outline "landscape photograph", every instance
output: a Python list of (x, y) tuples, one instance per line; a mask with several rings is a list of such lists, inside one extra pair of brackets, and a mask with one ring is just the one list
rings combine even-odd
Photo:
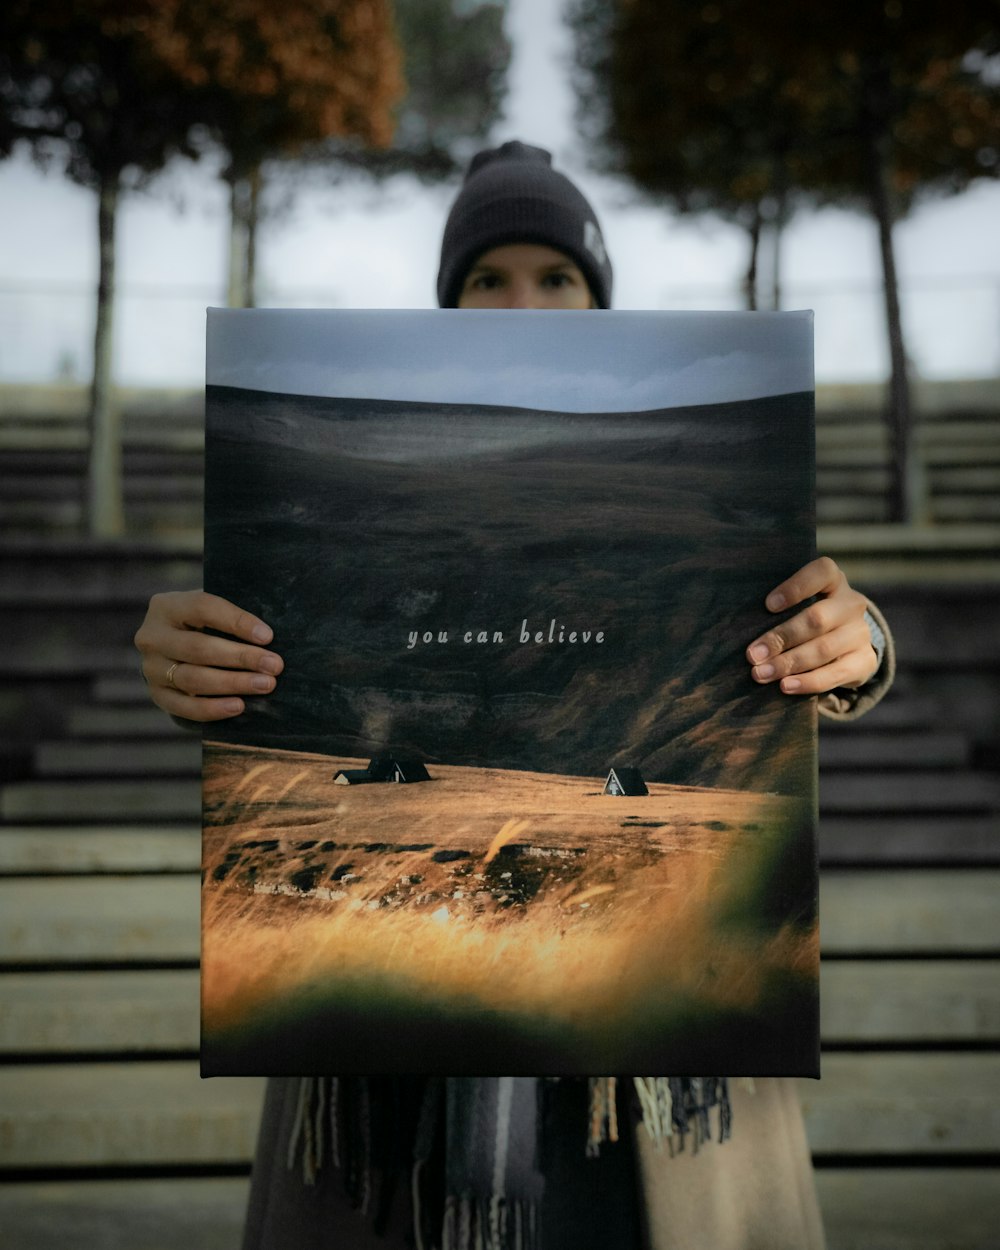
[[(302, 339), (276, 335), (275, 356), (297, 357), (262, 382), (258, 354), (243, 386), (235, 368), (210, 367), (207, 394), (206, 588), (255, 612), (271, 625), (286, 668), (274, 693), (205, 732), (204, 775), (202, 1068), (206, 1073), (423, 1072), (458, 1074), (621, 1072), (815, 1074), (818, 1069), (814, 706), (752, 683), (743, 651), (774, 620), (762, 608), (767, 591), (812, 556), (812, 393), (808, 388), (756, 395), (743, 349), (727, 395), (710, 385), (643, 384), (656, 408), (595, 407), (595, 387), (560, 408), (522, 407), (523, 390), (502, 381), (529, 371), (456, 336), (462, 322), (411, 314), (421, 358), (409, 400), (404, 376), (380, 394), (357, 394), (358, 335), (369, 352), (378, 321), (327, 314), (344, 362), (316, 392), (350, 384), (353, 395), (272, 389), (302, 373)], [(701, 316), (684, 371), (690, 379), (698, 344), (718, 362), (720, 323)], [(618, 373), (623, 403), (636, 398), (635, 362), (610, 349), (600, 366)], [(539, 356), (570, 377), (558, 328)], [(419, 369), (433, 375), (440, 399), (430, 399)], [(458, 358), (474, 387), (443, 367)], [(767, 387), (782, 384), (760, 350)], [(531, 394), (572, 393), (538, 381)]]

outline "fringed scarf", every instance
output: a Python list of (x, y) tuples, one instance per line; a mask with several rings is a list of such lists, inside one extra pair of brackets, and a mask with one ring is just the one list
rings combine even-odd
[[(352, 1203), (370, 1216), (377, 1232), (385, 1226), (392, 1197), (401, 1184), (409, 1183), (416, 1250), (544, 1250), (539, 1239), (539, 1208), (545, 1185), (540, 1165), (546, 1088), (555, 1078), (424, 1078), (302, 1077), (287, 1159), (289, 1169), (300, 1164), (306, 1184), (315, 1184), (319, 1170), (328, 1164), (339, 1170)], [(715, 1109), (719, 1142), (730, 1136), (732, 1115), (726, 1078), (632, 1078), (645, 1129), (653, 1141), (671, 1151), (683, 1151), (689, 1134), (695, 1151), (712, 1138), (711, 1113)], [(618, 1139), (620, 1081), (613, 1077), (589, 1078), (589, 1124), (581, 1126), (581, 1145), (590, 1157)]]

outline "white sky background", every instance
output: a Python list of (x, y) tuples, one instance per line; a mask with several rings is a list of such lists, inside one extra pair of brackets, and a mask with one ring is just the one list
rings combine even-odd
[[(678, 221), (655, 209), (628, 207), (624, 190), (589, 173), (575, 137), (568, 69), (569, 37), (557, 19), (562, 0), (511, 0), (508, 27), (516, 45), (507, 114), (494, 139), (518, 137), (553, 149), (557, 164), (580, 184), (598, 210), (615, 268), (616, 309), (737, 308), (746, 247), (744, 232), (711, 219)], [(261, 302), (292, 306), (427, 308), (433, 306), (439, 235), (454, 188), (423, 189), (407, 181), (377, 192), (368, 185), (323, 187), (315, 176), (286, 211), (263, 228), (259, 247)], [(225, 192), (206, 166), (179, 163), (143, 194), (128, 197), (120, 212), (115, 365), (120, 382), (196, 386), (203, 376), (204, 306), (224, 302), (227, 218)], [(25, 158), (0, 163), (0, 381), (41, 381), (60, 374), (82, 380), (88, 372), (96, 255), (94, 198), (54, 172), (42, 175)], [(984, 181), (962, 196), (925, 205), (895, 231), (909, 350), (917, 372), (928, 377), (979, 377), (1000, 375), (1000, 185)], [(886, 359), (875, 226), (867, 217), (831, 211), (797, 217), (782, 239), (785, 308), (815, 307), (818, 380), (876, 380), (884, 376)]]

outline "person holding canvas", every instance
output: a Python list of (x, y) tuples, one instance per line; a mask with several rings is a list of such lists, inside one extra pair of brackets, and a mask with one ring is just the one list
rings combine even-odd
[[(662, 1250), (817, 1250), (823, 1243), (804, 1128), (792, 1080), (759, 1079), (754, 1091), (718, 1078), (652, 1078), (553, 1082), (528, 1079), (279, 1079), (269, 1082), (244, 1249), (413, 1245), (472, 1250), (479, 1235), (497, 1247)], [(598, 221), (586, 199), (539, 148), (514, 141), (475, 156), (444, 230), (437, 296), (442, 308), (565, 309), (610, 308), (612, 272)], [(881, 698), (893, 678), (893, 650), (887, 627), (870, 601), (853, 589), (835, 562), (822, 556), (796, 571), (768, 594), (763, 606), (776, 620), (745, 645), (749, 679), (795, 697), (816, 696), (821, 714), (844, 719), (858, 717)], [(241, 714), (245, 698), (273, 692), (284, 668), (268, 623), (216, 596), (194, 591), (154, 596), (135, 640), (153, 702), (182, 722), (204, 724)], [(334, 1159), (339, 1138), (331, 1123), (356, 1126), (348, 1158)], [(712, 1120), (724, 1138), (733, 1119), (732, 1141), (694, 1150)], [(673, 1142), (683, 1144), (690, 1128), (687, 1150), (673, 1158)]]

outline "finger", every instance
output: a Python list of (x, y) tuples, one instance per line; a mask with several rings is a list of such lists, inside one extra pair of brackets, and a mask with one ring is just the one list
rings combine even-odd
[(786, 652), (848, 626), (857, 631), (858, 645), (865, 636), (870, 638), (864, 618), (868, 600), (848, 586), (834, 597), (819, 599), (800, 612), (777, 625), (756, 639), (746, 648), (746, 658), (753, 665), (769, 661)]
[(150, 612), (162, 617), (176, 628), (191, 630), (215, 629), (243, 640), (266, 646), (273, 639), (273, 630), (260, 618), (225, 599), (202, 590), (186, 592), (170, 592), (153, 596), (150, 602)]
[[(135, 646), (145, 658), (158, 656), (190, 662), (271, 672), (280, 671), (280, 659), (272, 653), (268, 662), (262, 662), (264, 645), (272, 640), (273, 632), (265, 622), (226, 600), (202, 591), (161, 593), (151, 597), (144, 621), (134, 637)], [(235, 644), (229, 639), (202, 633), (202, 629), (211, 629), (244, 640)], [(154, 682), (158, 676), (155, 661), (146, 667), (146, 678)], [(247, 644), (259, 644), (244, 652), (239, 649)]]
[(235, 695), (258, 695), (271, 693), (276, 685), (275, 677), (264, 673), (208, 667), (174, 661), (168, 666), (159, 684), (164, 688), (174, 690), (186, 695), (206, 697), (221, 697)]
[(777, 612), (792, 607), (816, 595), (832, 595), (847, 580), (836, 562), (829, 557), (823, 556), (808, 563), (770, 592), (764, 602), (768, 611)]
[(781, 692), (792, 695), (803, 695), (820, 694), (836, 688), (853, 688), (863, 684), (876, 668), (875, 652), (869, 645), (841, 656), (831, 663), (809, 671), (783, 678), (780, 683)]
[(168, 687), (161, 686), (151, 692), (154, 702), (164, 711), (188, 720), (206, 723), (230, 718), (245, 711), (245, 704), (242, 699), (232, 697), (218, 698), (199, 698)]
[(185, 631), (174, 629), (161, 629), (154, 627), (145, 640), (141, 649), (147, 662), (146, 673), (148, 680), (158, 681), (162, 676), (168, 663), (174, 661), (204, 667), (259, 672), (277, 676), (283, 669), (283, 660), (277, 653), (245, 643), (195, 631)]
[(755, 681), (765, 684), (824, 668), (843, 657), (857, 654), (860, 661), (852, 666), (852, 672), (867, 663), (869, 670), (865, 677), (874, 669), (875, 655), (864, 621), (837, 628), (813, 638), (803, 644), (770, 656), (767, 660), (753, 666), (751, 673)]

